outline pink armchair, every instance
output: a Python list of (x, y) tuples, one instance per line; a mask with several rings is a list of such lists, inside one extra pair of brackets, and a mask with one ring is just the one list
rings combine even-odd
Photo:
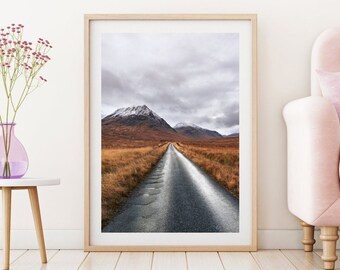
[(314, 243), (314, 226), (319, 226), (321, 230), (320, 238), (323, 243), (323, 259), (325, 269), (334, 269), (336, 258), (336, 242), (338, 238), (338, 230), (340, 223), (340, 192), (339, 169), (340, 139), (340, 132), (339, 119), (333, 104), (323, 97), (315, 70), (322, 70), (332, 72), (340, 72), (340, 28), (325, 31), (318, 37), (313, 47), (311, 69), (311, 96), (293, 101), (287, 104), (282, 112), (287, 126), (288, 168), (288, 206), (290, 211), (302, 221), (304, 251), (312, 251)]

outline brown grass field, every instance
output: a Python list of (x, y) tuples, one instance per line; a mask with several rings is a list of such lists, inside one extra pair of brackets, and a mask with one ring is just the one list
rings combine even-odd
[(102, 228), (108, 224), (111, 219), (125, 201), (131, 192), (154, 166), (161, 158), (167, 149), (168, 143), (160, 143), (154, 142), (154, 145), (147, 143), (143, 146), (139, 143), (134, 146), (133, 142), (130, 141), (128, 149), (124, 147), (110, 148), (106, 148), (102, 149)]
[(224, 138), (222, 139), (216, 139), (196, 141), (184, 141), (179, 143), (175, 143), (174, 146), (188, 158), (204, 170), (214, 178), (235, 196), (239, 198), (239, 138)]

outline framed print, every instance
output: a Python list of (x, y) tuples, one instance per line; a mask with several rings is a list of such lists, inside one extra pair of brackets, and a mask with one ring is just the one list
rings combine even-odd
[(103, 15), (85, 15), (85, 251), (92, 251), (248, 251), (257, 249), (256, 179), (257, 175), (256, 44), (256, 15), (198, 15), (189, 14)]

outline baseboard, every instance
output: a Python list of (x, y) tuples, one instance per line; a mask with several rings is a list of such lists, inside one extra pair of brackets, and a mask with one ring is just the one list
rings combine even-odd
[[(44, 230), (45, 244), (47, 249), (83, 249), (83, 244), (84, 234), (83, 230)], [(15, 230), (15, 229), (11, 231), (11, 249), (38, 249), (38, 245), (35, 230)], [(0, 246), (2, 249), (2, 242)]]
[[(303, 247), (301, 243), (302, 231), (300, 230), (258, 230), (258, 249), (302, 249)], [(83, 249), (83, 244), (84, 234), (83, 230), (44, 230), (46, 248), (51, 249)], [(11, 247), (14, 249), (37, 249), (38, 247), (35, 232), (34, 230), (12, 230), (11, 235)], [(320, 231), (316, 229), (315, 236), (316, 242), (315, 249), (321, 249), (322, 245), (319, 239)], [(340, 248), (340, 241), (338, 241), (338, 248)], [(2, 243), (0, 243), (0, 248), (2, 248)]]

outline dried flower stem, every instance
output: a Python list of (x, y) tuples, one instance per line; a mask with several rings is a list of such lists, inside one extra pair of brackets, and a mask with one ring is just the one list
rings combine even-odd
[[(24, 26), (21, 24), (12, 24), (4, 28), (0, 28), (0, 71), (5, 94), (5, 114), (3, 117), (0, 113), (0, 123), (2, 127), (2, 132), (6, 159), (3, 171), (3, 176), (10, 176), (10, 166), (8, 158), (10, 150), (11, 137), (13, 125), (15, 121), (17, 113), (29, 94), (42, 85), (47, 80), (38, 75), (41, 70), (50, 59), (47, 54), (52, 47), (48, 41), (41, 38), (37, 40), (34, 50), (31, 42), (23, 40), (23, 30)], [(18, 93), (19, 98), (15, 99), (13, 95), (16, 83), (21, 76), (24, 78), (22, 91)], [(10, 123), (12, 123), (12, 125), (6, 125)], [(13, 117), (10, 119), (10, 114)]]

